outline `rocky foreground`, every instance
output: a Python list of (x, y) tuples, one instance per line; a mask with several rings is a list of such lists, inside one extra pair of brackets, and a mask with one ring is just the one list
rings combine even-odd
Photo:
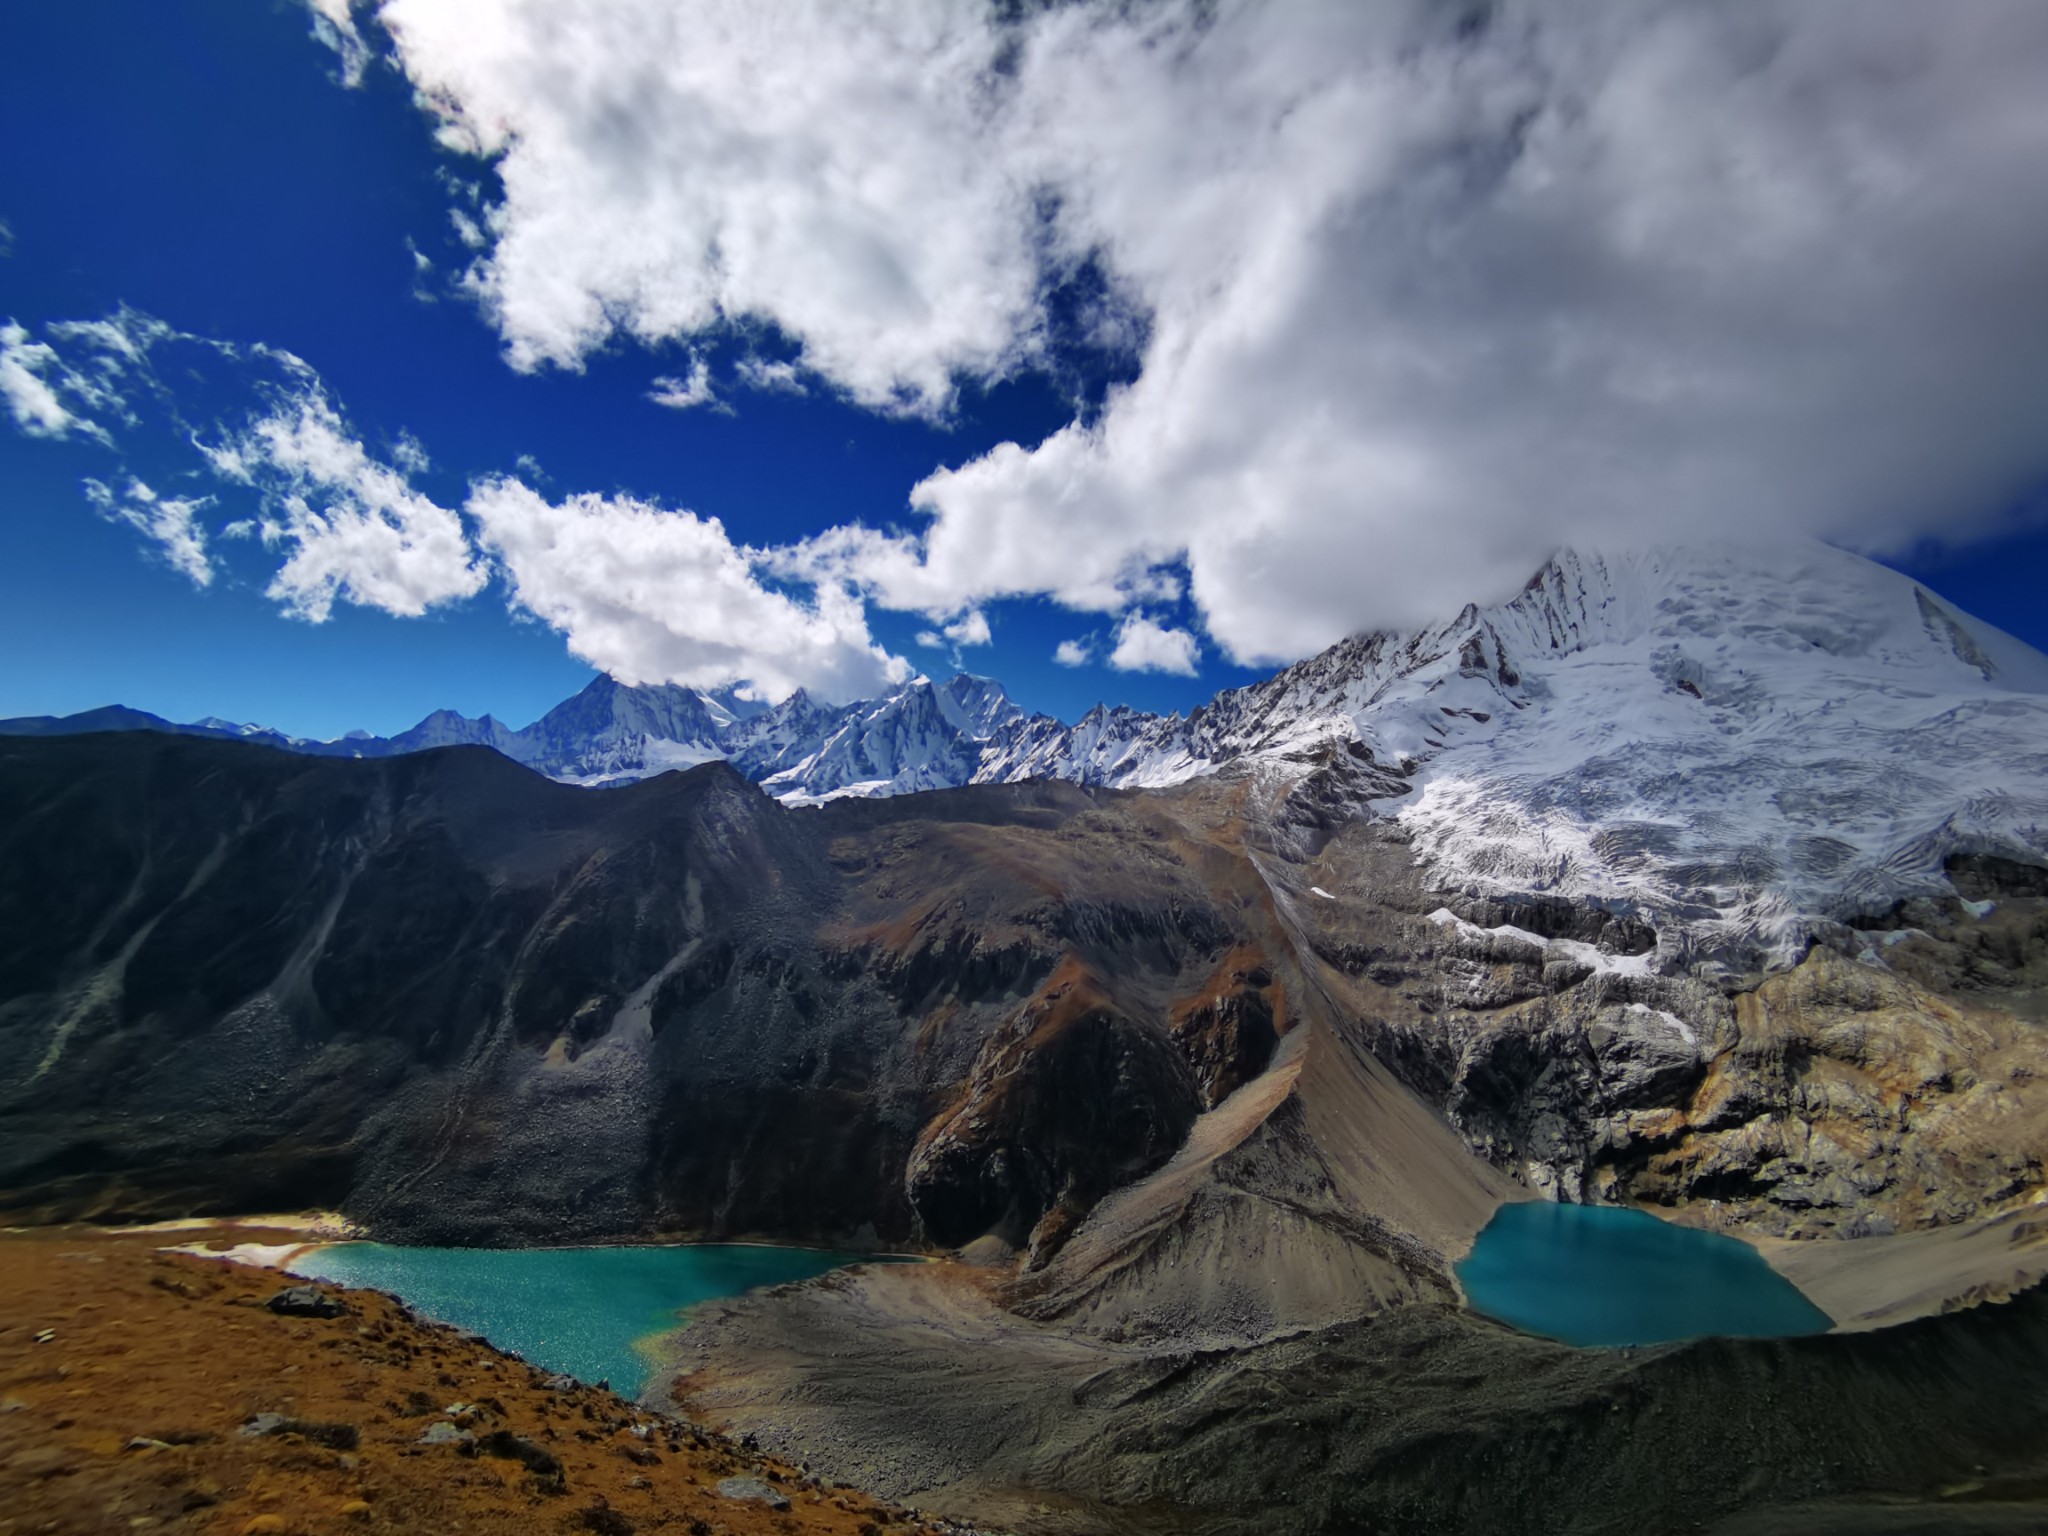
[(622, 1536), (661, 1531), (681, 1536), (954, 1532), (700, 1428), (650, 1414), (610, 1393), (551, 1376), (469, 1335), (419, 1318), (390, 1296), (325, 1286), (297, 1288), (274, 1272), (163, 1251), (164, 1235), (58, 1228), (0, 1233), (0, 1530), (6, 1536), (101, 1536), (115, 1532), (218, 1533), (222, 1536), (351, 1536), (364, 1531)]
[(857, 1270), (717, 1308), (678, 1339), (677, 1397), (688, 1409), (786, 1452), (800, 1445), (827, 1471), (1030, 1536), (1115, 1536), (1134, 1531), (1229, 1533), (1233, 1536), (1643, 1536), (1652, 1533), (1974, 1536), (2048, 1529), (2048, 1295), (2043, 1289), (1880, 1330), (1775, 1340), (1711, 1339), (1635, 1349), (1576, 1349), (1521, 1334), (1448, 1304), (1420, 1302), (1227, 1350), (1111, 1342), (1028, 1321), (1001, 1304), (1001, 1281), (950, 1265)]

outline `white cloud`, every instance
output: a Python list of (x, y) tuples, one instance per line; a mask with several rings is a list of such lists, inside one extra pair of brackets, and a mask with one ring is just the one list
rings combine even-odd
[(1092, 253), (1144, 345), (1139, 374), (1099, 415), (1030, 449), (1008, 444), (917, 487), (914, 537), (839, 528), (776, 559), (786, 573), (851, 580), (880, 603), (939, 616), (1007, 594), (1046, 593), (1076, 608), (1118, 612), (1154, 597), (1146, 575), (1184, 561), (1189, 594), (1221, 649), (1245, 662), (1295, 657), (1359, 625), (1408, 623), (1505, 592), (1557, 543), (1801, 531), (1876, 550), (1979, 530), (2048, 472), (2037, 409), (2048, 388), (2048, 201), (2038, 194), (2048, 151), (2048, 9), (2025, 0), (1734, 5), (1658, 0), (1623, 7), (1189, 4), (1052, 6), (1005, 23), (1001, 7), (817, 0), (807, 8), (611, 0), (572, 8), (499, 0), (387, 0), (380, 12), (451, 146), (497, 158), (505, 200), (486, 214), (474, 282), (519, 366), (573, 365), (615, 336), (685, 341), (737, 317), (770, 322), (798, 345), (804, 371), (878, 409), (942, 410), (959, 375), (990, 379), (1025, 365), (1045, 345), (1044, 279)]
[[(189, 454), (196, 469), (259, 494), (263, 515), (231, 521), (221, 532), (230, 539), (254, 535), (284, 558), (266, 592), (294, 616), (324, 622), (337, 599), (407, 617), (478, 592), (489, 576), (471, 548), (459, 516), (415, 490), (407, 477), (430, 468), (424, 447), (401, 431), (384, 459), (373, 456), (350, 430), (313, 368), (290, 352), (261, 344), (245, 347), (184, 332), (125, 306), (103, 320), (51, 322), (37, 343), (19, 326), (0, 328), (0, 382), (25, 429), (41, 435), (87, 434), (115, 450), (113, 435), (78, 413), (87, 407), (123, 428), (122, 458), (138, 445), (156, 465)], [(86, 481), (88, 499), (100, 512), (150, 538), (166, 561), (201, 587), (211, 582), (215, 568), (199, 514), (214, 498), (162, 496), (137, 475), (126, 474), (122, 492), (97, 479)], [(186, 418), (199, 397), (238, 402), (206, 433)], [(10, 361), (44, 393), (40, 396), (6, 371)]]
[[(209, 358), (237, 359), (236, 348), (176, 331), (166, 323), (123, 305), (100, 320), (52, 322), (42, 327), (44, 340), (32, 340), (26, 328), (12, 322), (0, 326), (0, 392), (7, 400), (18, 427), (30, 436), (91, 438), (105, 448), (115, 448), (114, 436), (101, 419), (129, 429), (142, 425), (141, 407), (170, 398), (151, 359), (153, 351), (168, 342), (189, 343)], [(272, 356), (259, 347), (257, 356)]]
[(1116, 643), (1108, 658), (1110, 667), (1124, 671), (1154, 671), (1186, 676), (1196, 676), (1200, 648), (1195, 636), (1187, 630), (1163, 625), (1141, 612), (1133, 611), (1125, 616), (1118, 627)]
[(47, 376), (55, 372), (61, 379), (63, 366), (54, 350), (46, 344), (32, 341), (26, 329), (10, 321), (0, 328), (0, 397), (4, 397), (17, 428), (28, 436), (62, 438), (75, 433), (106, 440), (106, 432), (92, 421), (75, 413), (63, 403)]
[(741, 360), (736, 369), (741, 382), (749, 388), (764, 392), (802, 395), (807, 392), (798, 367), (789, 361), (768, 361), (753, 356)]
[(971, 610), (943, 628), (942, 632), (946, 639), (956, 646), (967, 647), (991, 645), (993, 639), (990, 625), (984, 613), (978, 610)]
[(450, 210), (450, 221), (462, 243), (472, 250), (482, 250), (489, 242), (489, 237), (481, 225), (460, 208)]
[(431, 468), (431, 460), (424, 447), (410, 432), (401, 431), (393, 442), (390, 452), (391, 460), (408, 475), (426, 474)]
[[(105, 376), (121, 378), (129, 368), (146, 365), (151, 350), (168, 340), (201, 341), (179, 331), (162, 320), (123, 305), (101, 320), (52, 322), (46, 329), (48, 334), (61, 340), (82, 342), (99, 355), (97, 366)], [(214, 342), (214, 348), (232, 353), (233, 349)]]
[(124, 523), (155, 543), (162, 558), (199, 588), (209, 587), (214, 577), (213, 563), (206, 549), (206, 533), (196, 514), (213, 501), (211, 497), (187, 498), (163, 497), (142, 481), (131, 477), (121, 493), (96, 479), (86, 478), (84, 485), (88, 501), (110, 520)]
[(625, 497), (584, 494), (553, 504), (519, 481), (501, 477), (476, 486), (466, 506), (483, 544), (502, 569), (513, 603), (561, 632), (574, 654), (629, 684), (664, 680), (709, 687), (745, 678), (765, 697), (780, 698), (801, 686), (826, 699), (843, 700), (870, 694), (909, 676), (909, 668), (872, 641), (860, 598), (833, 584), (822, 585), (808, 602), (762, 584), (752, 552), (733, 545), (719, 521)]
[(576, 365), (616, 329), (647, 340), (697, 333), (727, 317), (770, 316), (804, 347), (802, 360), (870, 405), (930, 410), (950, 399), (954, 371), (998, 372), (1019, 354), (1034, 310), (1033, 190), (988, 161), (987, 111), (1000, 91), (999, 41), (977, 8), (923, 0), (819, 0), (776, 6), (725, 0), (685, 9), (663, 0), (628, 0), (576, 8), (497, 0), (388, 0), (379, 9), (415, 85), (443, 117), (445, 143), (496, 159), (506, 194), (494, 243), (474, 274), (517, 366)]
[(661, 376), (653, 380), (648, 398), (657, 404), (674, 409), (688, 409), (701, 405), (717, 406), (719, 402), (711, 381), (708, 361), (700, 355), (692, 355), (687, 376)]
[[(228, 438), (203, 450), (216, 473), (262, 490), (267, 511), (257, 528), (265, 548), (289, 552), (265, 591), (290, 614), (317, 623), (327, 621), (337, 600), (409, 618), (480, 591), (489, 575), (470, 547), (459, 516), (412, 488), (404, 470), (374, 459), (316, 384), (280, 398), (274, 410)], [(423, 463), (424, 454), (402, 436), (396, 457), (403, 463)]]
[(919, 632), (915, 638), (919, 645), (933, 648), (959, 650), (966, 647), (989, 645), (993, 640), (992, 631), (985, 614), (978, 610), (971, 610), (938, 628)]
[(1093, 652), (1089, 641), (1077, 639), (1062, 640), (1057, 646), (1053, 658), (1058, 665), (1072, 668), (1087, 665), (1092, 658)]
[(340, 62), (342, 83), (350, 88), (360, 84), (370, 58), (370, 50), (357, 25), (353, 14), (354, 0), (305, 0), (312, 17), (312, 29), (315, 39), (335, 52)]

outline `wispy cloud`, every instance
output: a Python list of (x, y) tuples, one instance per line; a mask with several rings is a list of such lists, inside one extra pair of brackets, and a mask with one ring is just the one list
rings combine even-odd
[(782, 393), (800, 395), (807, 393), (799, 368), (792, 362), (781, 360), (766, 360), (755, 357), (747, 357), (739, 362), (735, 371), (741, 383), (747, 388), (768, 393)]
[(120, 492), (95, 478), (86, 478), (84, 486), (88, 501), (106, 517), (131, 527), (153, 543), (162, 559), (200, 589), (211, 585), (214, 578), (213, 562), (208, 552), (206, 531), (196, 515), (212, 503), (212, 497), (163, 497), (145, 483), (131, 477)]
[(33, 437), (62, 438), (77, 434), (109, 442), (105, 429), (66, 406), (58, 391), (66, 384), (68, 372), (52, 347), (32, 340), (26, 328), (11, 322), (0, 327), (0, 398), (4, 398), (17, 429)]
[(704, 406), (719, 406), (719, 401), (712, 384), (709, 362), (700, 355), (692, 354), (687, 374), (682, 376), (660, 376), (653, 380), (648, 397), (655, 403), (668, 408), (681, 410)]
[[(770, 698), (803, 686), (824, 698), (847, 699), (909, 676), (908, 664), (873, 641), (861, 595), (843, 582), (781, 573), (779, 552), (736, 545), (717, 521), (625, 496), (572, 496), (552, 502), (528, 483), (545, 479), (531, 458), (519, 456), (520, 474), (482, 480), (460, 508), (439, 503), (415, 482), (432, 471), (427, 446), (402, 429), (374, 448), (309, 363), (279, 348), (203, 339), (126, 308), (103, 319), (0, 329), (0, 379), (18, 427), (30, 436), (90, 436), (118, 468), (85, 482), (86, 500), (103, 516), (136, 530), (154, 555), (203, 588), (227, 567), (212, 540), (259, 546), (277, 561), (263, 576), (265, 593), (288, 616), (321, 624), (341, 603), (411, 618), (472, 598), (501, 573), (511, 607), (559, 629), (574, 653), (628, 681), (743, 682)], [(145, 476), (126, 469), (131, 438), (172, 475), (210, 480), (218, 495), (164, 494)], [(989, 643), (987, 616), (958, 607), (944, 619), (943, 639), (955, 647)], [(88, 406), (123, 429), (118, 436), (79, 414)], [(212, 415), (193, 423), (202, 399)], [(210, 535), (205, 514), (222, 517)]]
[(323, 45), (333, 50), (339, 59), (341, 83), (350, 88), (359, 85), (370, 61), (371, 51), (357, 24), (353, 0), (304, 0), (311, 14), (313, 36)]
[[(118, 472), (85, 481), (86, 498), (101, 514), (135, 529), (174, 568), (202, 587), (213, 581), (217, 566), (200, 513), (218, 505), (216, 496), (167, 495), (152, 487), (159, 475), (125, 468), (132, 451), (179, 476), (200, 476), (253, 493), (258, 515), (236, 518), (220, 530), (224, 537), (251, 534), (282, 557), (265, 590), (288, 613), (313, 622), (327, 620), (337, 600), (409, 617), (476, 593), (488, 579), (457, 514), (414, 489), (409, 478), (429, 469), (425, 448), (402, 431), (382, 455), (372, 452), (349, 426), (313, 368), (287, 351), (259, 344), (244, 346), (185, 333), (154, 317), (124, 307), (101, 319), (50, 323), (36, 341), (18, 324), (0, 329), (0, 383), (19, 428), (33, 436), (89, 436), (114, 459)], [(212, 415), (201, 426), (191, 419), (202, 407)]]

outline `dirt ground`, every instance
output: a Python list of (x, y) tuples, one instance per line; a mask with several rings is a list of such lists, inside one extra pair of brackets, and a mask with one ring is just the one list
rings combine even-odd
[[(948, 1530), (691, 1427), (655, 1418), (608, 1391), (551, 1388), (546, 1374), (455, 1330), (417, 1319), (387, 1295), (320, 1286), (348, 1308), (336, 1319), (274, 1315), (264, 1303), (294, 1281), (271, 1271), (161, 1251), (166, 1242), (248, 1240), (248, 1231), (119, 1234), (76, 1227), (0, 1232), (0, 1536), (89, 1536), (149, 1532), (242, 1536), (341, 1536), (386, 1529), (423, 1533), (679, 1533), (736, 1536)], [(754, 1478), (789, 1507), (720, 1495), (719, 1481)], [(420, 1443), (434, 1425), (474, 1438), (449, 1444)], [(267, 1434), (244, 1432), (258, 1414), (283, 1417)]]

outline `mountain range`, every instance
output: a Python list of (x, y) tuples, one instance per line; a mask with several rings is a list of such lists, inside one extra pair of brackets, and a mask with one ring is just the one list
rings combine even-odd
[[(1408, 634), (1362, 635), (1181, 718), (1102, 709), (1071, 726), (1023, 714), (986, 680), (963, 676), (848, 707), (598, 683), (524, 732), (446, 714), (388, 742), (305, 743), (109, 710), (0, 735), (0, 1221), (46, 1225), (332, 1207), (384, 1241), (469, 1245), (731, 1238), (955, 1254), (957, 1263), (871, 1266), (730, 1301), (696, 1318), (661, 1373), (674, 1403), (840, 1479), (1022, 1532), (1715, 1531), (1902, 1530), (2033, 1530), (2035, 1508), (1991, 1526), (1952, 1489), (2039, 1490), (2048, 1414), (2029, 1387), (2048, 1366), (2048, 842), (2048, 660), (1869, 561), (1809, 547), (1559, 554), (1514, 598)], [(1458, 1267), (1504, 1204), (1537, 1198), (1641, 1210), (1739, 1235), (1838, 1325), (1830, 1335), (1582, 1350), (1513, 1331), (1468, 1309)]]
[(607, 788), (720, 758), (789, 806), (1046, 777), (1105, 787), (1154, 788), (1255, 765), (1294, 775), (1334, 765), (1331, 793), (1358, 812), (1376, 808), (1401, 822), (1440, 887), (1482, 896), (1550, 895), (1593, 902), (1657, 925), (1675, 963), (1789, 961), (1818, 936), (1850, 944), (1842, 924), (1857, 913), (1945, 889), (1944, 861), (1961, 854), (2048, 859), (2048, 659), (1878, 564), (1820, 544), (1558, 553), (1513, 598), (1410, 633), (1364, 633), (1181, 717), (1099, 706), (1071, 725), (1019, 708), (996, 681), (963, 672), (941, 683), (922, 676), (887, 696), (834, 706), (798, 691), (770, 706), (739, 691), (625, 684), (603, 676), (524, 730), (442, 709), (400, 735), (315, 741), (215, 719), (179, 725), (127, 708), (0, 721), (0, 735), (144, 729), (244, 740), (315, 755), (379, 758), (450, 745), (484, 745), (565, 784)]

